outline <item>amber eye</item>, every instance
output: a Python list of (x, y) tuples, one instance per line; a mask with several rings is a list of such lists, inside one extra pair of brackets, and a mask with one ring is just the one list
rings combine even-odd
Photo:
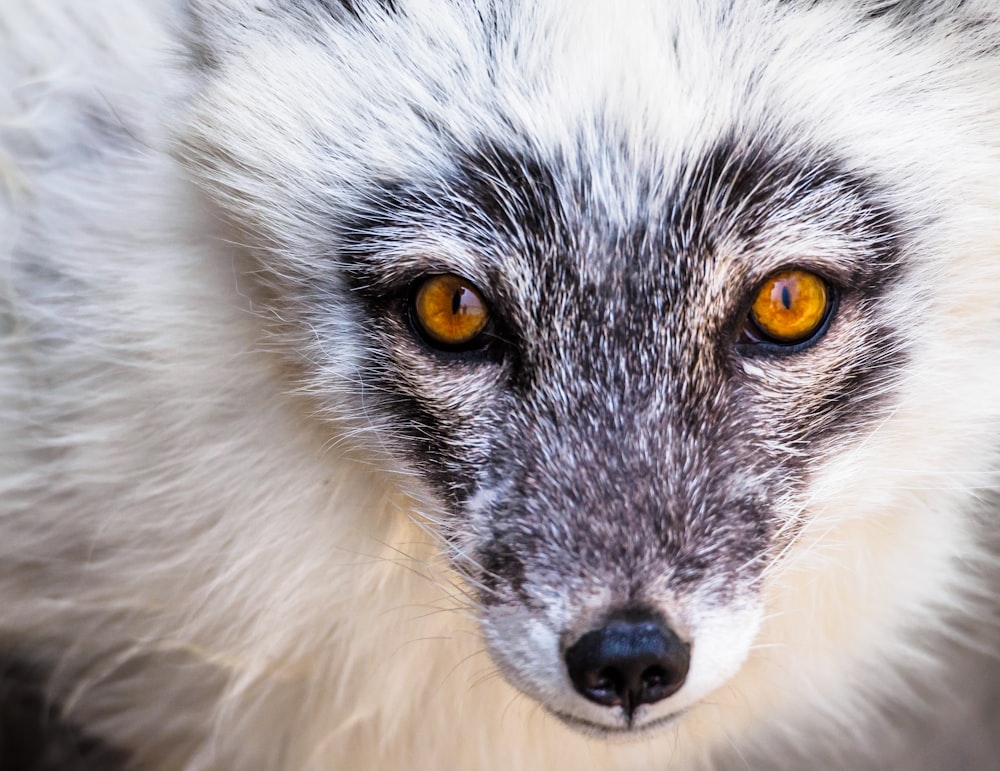
[(791, 269), (774, 274), (761, 286), (753, 302), (750, 313), (751, 321), (768, 341), (784, 345), (792, 345), (809, 339), (820, 329), (828, 315), (830, 296), (826, 282), (818, 276), (805, 270)]
[(416, 322), (430, 343), (446, 347), (464, 347), (476, 340), (487, 326), (489, 315), (484, 299), (471, 282), (457, 275), (445, 274), (429, 277), (418, 286), (414, 301), (414, 313)]

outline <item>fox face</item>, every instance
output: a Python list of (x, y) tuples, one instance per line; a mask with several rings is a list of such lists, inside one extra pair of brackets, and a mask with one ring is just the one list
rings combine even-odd
[[(868, 184), (841, 171), (829, 159), (782, 162), (763, 151), (725, 140), (679, 174), (605, 155), (597, 164), (617, 168), (617, 185), (593, 178), (590, 156), (561, 161), (511, 156), (495, 148), (457, 162), (441, 182), (411, 181), (367, 196), (380, 214), (352, 223), (346, 279), (370, 335), (363, 344), (371, 356), (360, 375), (404, 445), (407, 462), (437, 491), (445, 511), (440, 522), (455, 559), (477, 590), (488, 642), (498, 663), (514, 682), (570, 721), (605, 730), (638, 727), (664, 719), (707, 693), (739, 666), (759, 621), (758, 578), (775, 552), (792, 537), (811, 463), (864, 425), (887, 388), (887, 370), (903, 351), (866, 312), (896, 271), (893, 220)], [(458, 344), (434, 338), (436, 318), (422, 315), (420, 295), (447, 281), (444, 315), (481, 314), (483, 327)], [(774, 295), (814, 318), (787, 340), (764, 328), (754, 310)], [(448, 229), (447, 245), (428, 253), (420, 234)], [(824, 298), (807, 312), (803, 285), (813, 280)]]
[[(765, 614), (764, 584), (809, 517), (814, 481), (834, 456), (859, 446), (899, 408), (894, 399), (923, 321), (907, 315), (898, 297), (918, 285), (906, 255), (921, 253), (911, 193), (888, 173), (904, 160), (862, 170), (872, 151), (843, 149), (815, 112), (799, 113), (757, 69), (770, 66), (739, 47), (719, 88), (676, 53), (719, 44), (702, 19), (645, 8), (644, 22), (614, 20), (611, 42), (599, 44), (586, 10), (568, 19), (545, 7), (438, 3), (429, 9), (302, 2), (286, 8), (280, 26), (248, 5), (232, 3), (242, 35), (222, 46), (206, 12), (201, 18), (198, 61), (211, 85), (192, 108), (188, 159), (253, 251), (263, 302), (294, 355), (302, 383), (332, 422), (407, 476), (430, 502), (428, 516), (474, 598), (490, 654), (507, 679), (573, 726), (599, 733), (638, 732), (673, 720), (731, 678), (747, 658)], [(789, 34), (783, 10), (766, 3), (746, 16), (719, 21), (739, 41), (743, 22)], [(642, 68), (586, 66), (588, 56), (630, 55), (630, 33), (648, 48)], [(858, 501), (877, 494), (859, 487)]]

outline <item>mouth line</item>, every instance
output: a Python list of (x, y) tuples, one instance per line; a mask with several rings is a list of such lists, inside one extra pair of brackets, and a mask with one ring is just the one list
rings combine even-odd
[(630, 720), (626, 726), (610, 726), (593, 722), (564, 712), (552, 711), (552, 713), (567, 725), (588, 735), (599, 738), (638, 738), (665, 727), (675, 722), (684, 714), (684, 709), (637, 726)]

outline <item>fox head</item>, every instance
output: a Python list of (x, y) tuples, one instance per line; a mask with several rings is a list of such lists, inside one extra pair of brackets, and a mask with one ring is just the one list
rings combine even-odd
[[(994, 150), (936, 98), (946, 85), (974, 102), (972, 85), (950, 82), (903, 43), (900, 19), (819, 3), (637, 3), (404, 1), (387, 3), (200, 0), (194, 4), (190, 57), (204, 84), (186, 111), (183, 155), (253, 252), (255, 280), (298, 376), (333, 427), (404, 472), (433, 500), (432, 524), (475, 597), (489, 653), (509, 680), (569, 723), (597, 733), (636, 732), (669, 721), (729, 680), (746, 660), (768, 613), (768, 583), (803, 532), (913, 506), (945, 506), (930, 494), (915, 500), (909, 484), (922, 475), (980, 468), (937, 430), (959, 430), (970, 448), (987, 442), (966, 399), (982, 402), (985, 374), (950, 352), (950, 334), (976, 318), (975, 282), (964, 270), (992, 247), (962, 240), (989, 205), (963, 192), (975, 157), (997, 166)], [(879, 472), (871, 460), (908, 445), (913, 452)], [(962, 338), (966, 351), (989, 350), (988, 336), (973, 330)], [(965, 397), (941, 401), (940, 384)]]

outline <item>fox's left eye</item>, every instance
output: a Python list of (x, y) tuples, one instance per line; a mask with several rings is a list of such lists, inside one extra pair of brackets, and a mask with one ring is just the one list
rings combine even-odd
[(793, 346), (809, 342), (823, 331), (831, 312), (832, 292), (826, 281), (816, 274), (800, 269), (790, 269), (773, 274), (758, 288), (750, 310), (747, 332), (752, 342), (761, 342), (779, 346)]
[(442, 274), (426, 278), (417, 286), (413, 299), (413, 315), (415, 324), (428, 343), (436, 347), (447, 349), (463, 348), (477, 344), (490, 319), (486, 303), (478, 289), (468, 279), (452, 274)]

